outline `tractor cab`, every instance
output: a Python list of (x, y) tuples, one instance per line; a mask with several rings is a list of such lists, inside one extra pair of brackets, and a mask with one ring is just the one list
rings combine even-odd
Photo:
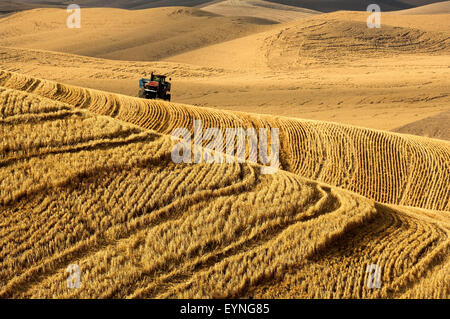
[(139, 97), (149, 99), (157, 99), (157, 98), (166, 100), (170, 101), (171, 97), (170, 91), (171, 87), (171, 82), (166, 81), (167, 75), (154, 74), (152, 71), (150, 78), (142, 78), (139, 82), (140, 91), (139, 92)]
[(153, 72), (150, 78), (150, 81), (155, 81), (160, 83), (163, 84), (165, 83), (166, 76), (165, 75), (153, 74)]

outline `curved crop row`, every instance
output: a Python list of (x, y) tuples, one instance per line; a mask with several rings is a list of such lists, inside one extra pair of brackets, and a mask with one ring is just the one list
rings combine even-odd
[(85, 108), (98, 114), (108, 115), (163, 134), (171, 134), (174, 129), (179, 127), (188, 128), (192, 133), (194, 120), (202, 120), (203, 131), (214, 126), (221, 129), (224, 135), (227, 128), (237, 127), (248, 128), (280, 128), (280, 157), (281, 168), (305, 177), (344, 188), (383, 203), (396, 204), (439, 210), (450, 210), (450, 146), (448, 142), (328, 122), (296, 119), (216, 110), (159, 101), (152, 101), (56, 83), (51, 81), (41, 80), (10, 72), (0, 72), (0, 85), (40, 95), (76, 107)]
[[(0, 119), (2, 157), (0, 166), (0, 298), (108, 298), (271, 297), (298, 297), (365, 298), (405, 296), (446, 297), (445, 272), (448, 268), (449, 226), (447, 214), (439, 214), (436, 220), (406, 209), (389, 208), (350, 192), (311, 181), (289, 172), (279, 171), (272, 175), (261, 175), (257, 166), (248, 164), (174, 164), (169, 155), (174, 144), (168, 136), (153, 133), (130, 124), (77, 108), (67, 109), (67, 104), (15, 90), (1, 89), (0, 100), (8, 102), (0, 107), (15, 115)], [(368, 264), (376, 264), (381, 274), (381, 288), (372, 289), (366, 285), (369, 274), (365, 272)], [(81, 284), (79, 289), (69, 289), (67, 270), (72, 264), (80, 268)], [(38, 116), (31, 121), (22, 119), (41, 114), (69, 112), (65, 118)], [(328, 132), (323, 129), (315, 137), (333, 140), (339, 129)], [(204, 121), (220, 120), (220, 113), (205, 114)], [(252, 125), (269, 126), (269, 121), (252, 119)], [(23, 101), (32, 101), (33, 114), (24, 106)], [(317, 175), (325, 177), (329, 168), (325, 166)], [(351, 161), (342, 167), (352, 167)], [(337, 172), (333, 178), (343, 178)]]

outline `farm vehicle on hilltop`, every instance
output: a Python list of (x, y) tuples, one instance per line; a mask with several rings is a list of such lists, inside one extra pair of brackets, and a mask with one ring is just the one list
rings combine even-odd
[[(166, 81), (167, 75), (154, 74), (152, 71), (150, 78), (142, 78), (139, 82), (139, 86), (140, 88), (138, 97), (148, 99), (161, 99), (169, 101), (171, 100), (171, 96), (170, 92), (171, 88), (171, 82)], [(171, 78), (168, 79), (171, 80)]]

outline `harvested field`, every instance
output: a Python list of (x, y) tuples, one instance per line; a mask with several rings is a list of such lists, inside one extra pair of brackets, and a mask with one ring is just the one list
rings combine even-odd
[(193, 132), (194, 120), (203, 120), (203, 129), (215, 127), (224, 130), (231, 127), (254, 128), (279, 128), (280, 134), (281, 168), (307, 178), (344, 188), (383, 203), (413, 206), (427, 209), (450, 210), (450, 143), (411, 135), (405, 135), (327, 122), (302, 120), (246, 113), (223, 111), (160, 101), (151, 101), (71, 86), (9, 72), (0, 72), (0, 85), (6, 87), (32, 93), (79, 108), (85, 108), (95, 113), (110, 116), (169, 136), (177, 128), (187, 128)]
[[(174, 142), (168, 136), (53, 99), (25, 91), (31, 86), (23, 83), (23, 91), (7, 88), (3, 72), (0, 92), (0, 122), (2, 155), (0, 168), (1, 228), (0, 297), (102, 298), (245, 297), (348, 297), (352, 298), (399, 297), (448, 297), (448, 276), (449, 224), (448, 213), (382, 205), (354, 193), (313, 181), (285, 171), (270, 175), (260, 175), (256, 164), (174, 164), (169, 157)], [(73, 263), (82, 269), (82, 289), (69, 290), (66, 285), (66, 270)], [(382, 289), (369, 289), (365, 284), (369, 275), (365, 267), (377, 263), (381, 272)], [(61, 86), (57, 97), (68, 96)], [(323, 286), (315, 284), (322, 278), (326, 278)]]
[[(223, 17), (197, 8), (163, 8), (133, 11), (99, 8), (83, 10), (83, 26), (79, 31), (65, 27), (66, 10), (44, 9), (22, 12), (0, 20), (0, 69), (69, 84), (128, 95), (137, 96), (137, 80), (153, 71), (168, 74), (173, 78), (173, 101), (185, 104), (221, 109), (335, 122), (384, 130), (393, 130), (449, 110), (450, 96), (450, 71), (449, 14), (402, 15), (396, 12), (382, 13), (382, 28), (367, 29), (366, 21), (369, 13), (343, 11), (314, 15), (288, 22), (268, 24), (260, 19), (234, 16)], [(261, 2), (256, 1), (239, 1), (240, 4), (261, 7)], [(442, 134), (427, 135), (433, 138), (442, 138)], [(361, 1), (350, 1), (359, 6)], [(422, 132), (420, 128), (410, 132)], [(279, 10), (264, 6), (268, 10)]]
[(365, 11), (370, 0), (234, 0), (104, 1), (80, 0), (81, 11), (67, 12), (65, 1), (9, 0), (0, 5), (0, 299), (57, 298), (250, 298), (338, 298), (450, 298), (450, 24), (449, 1), (423, 0), (381, 1), (380, 23), (373, 29), (366, 23), (373, 13)]

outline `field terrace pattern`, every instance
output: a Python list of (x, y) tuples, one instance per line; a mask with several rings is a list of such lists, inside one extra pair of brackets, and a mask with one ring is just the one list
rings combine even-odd
[(280, 128), (280, 155), (281, 169), (304, 177), (352, 191), (381, 203), (409, 206), (427, 209), (446, 211), (450, 210), (450, 142), (409, 135), (388, 132), (323, 121), (306, 120), (219, 110), (159, 101), (150, 101), (96, 90), (77, 87), (31, 77), (12, 72), (0, 71), (0, 86), (36, 94), (68, 105), (75, 108), (86, 109), (97, 114), (109, 116), (169, 136), (175, 128), (184, 127), (193, 130), (193, 120), (202, 120), (203, 128), (216, 127), (225, 132), (226, 128), (240, 127), (244, 128)]
[[(123, 115), (142, 126), (164, 127), (168, 116), (181, 116), (186, 106), (156, 103), (67, 87), (56, 83), (24, 79), (21, 90), (4, 87), (16, 74), (3, 74), (0, 95), (1, 164), (0, 203), (0, 297), (89, 298), (287, 297), (358, 298), (395, 297), (448, 297), (449, 246), (450, 221), (446, 212), (383, 205), (354, 193), (313, 181), (285, 171), (270, 175), (260, 175), (257, 164), (174, 164), (169, 154), (175, 142), (168, 136), (120, 120)], [(81, 289), (67, 289), (65, 271), (70, 264), (78, 264), (83, 271)], [(368, 277), (366, 266), (375, 262), (382, 270), (382, 289), (368, 289), (365, 283)], [(224, 114), (198, 110), (203, 119), (219, 120)], [(159, 118), (158, 125), (138, 112), (145, 109)], [(80, 92), (86, 92), (79, 103), (74, 101)], [(247, 118), (229, 114), (245, 123), (250, 123)], [(53, 91), (53, 99), (40, 96)], [(113, 114), (115, 119), (98, 113)]]

